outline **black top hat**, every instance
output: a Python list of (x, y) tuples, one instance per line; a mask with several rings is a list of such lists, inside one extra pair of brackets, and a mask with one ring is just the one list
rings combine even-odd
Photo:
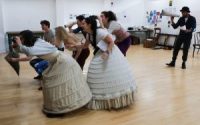
[(179, 11), (184, 12), (188, 12), (189, 14), (190, 11), (188, 7), (186, 6), (185, 6)]

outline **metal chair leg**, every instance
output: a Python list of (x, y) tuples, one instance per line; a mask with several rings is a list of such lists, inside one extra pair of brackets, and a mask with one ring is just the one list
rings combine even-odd
[(194, 58), (195, 46), (193, 44), (193, 56), (192, 57)]
[(198, 55), (200, 48), (199, 46), (197, 53)]

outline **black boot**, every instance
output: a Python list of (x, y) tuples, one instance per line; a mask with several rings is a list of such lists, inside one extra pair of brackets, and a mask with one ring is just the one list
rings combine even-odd
[(41, 111), (49, 118), (57, 118), (62, 117), (66, 114), (64, 113), (56, 114), (48, 113), (43, 110)]
[(170, 67), (175, 67), (175, 61), (170, 61), (172, 62), (165, 64)]
[(182, 64), (182, 69), (186, 69), (186, 65), (184, 61)]
[(55, 118), (64, 117), (65, 114), (52, 114), (46, 113), (46, 117), (51, 118)]

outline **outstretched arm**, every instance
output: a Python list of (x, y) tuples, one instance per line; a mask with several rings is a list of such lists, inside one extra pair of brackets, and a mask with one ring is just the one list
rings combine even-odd
[(174, 17), (171, 17), (172, 27), (175, 29), (179, 27), (180, 25), (180, 19), (181, 19), (180, 17), (177, 23), (174, 22)]
[(26, 56), (28, 57), (15, 58), (10, 58), (7, 60), (14, 62), (25, 61), (29, 61), (33, 58), (30, 56)]
[(65, 25), (64, 26), (64, 27), (69, 29), (70, 32), (73, 32), (72, 26), (78, 23), (76, 22), (72, 22), (72, 23)]

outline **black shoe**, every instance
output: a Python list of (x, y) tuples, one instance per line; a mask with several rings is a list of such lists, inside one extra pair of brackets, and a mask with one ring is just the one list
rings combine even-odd
[(42, 75), (37, 75), (39, 76), (34, 77), (34, 79), (41, 80), (42, 79)]
[(45, 117), (51, 118), (55, 118), (64, 117), (65, 115), (65, 113), (55, 114), (46, 112), (46, 110), (45, 112), (43, 108), (42, 112), (47, 116)]
[(41, 85), (38, 89), (38, 90), (42, 90), (42, 89)]
[(182, 69), (186, 69), (186, 65), (184, 61), (182, 64)]
[(175, 62), (174, 61), (170, 61), (172, 62), (165, 64), (170, 67), (175, 67)]
[(44, 110), (43, 113), (47, 116), (45, 117), (51, 118), (55, 118), (64, 117), (66, 115), (64, 113), (58, 114), (45, 113)]
[(64, 117), (65, 114), (51, 114), (47, 113), (46, 116), (49, 118), (55, 118)]

